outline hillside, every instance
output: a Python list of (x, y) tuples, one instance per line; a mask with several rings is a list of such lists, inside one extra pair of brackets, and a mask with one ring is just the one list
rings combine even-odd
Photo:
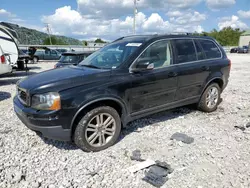
[[(10, 26), (17, 32), (18, 38), (20, 44), (35, 45), (39, 45), (43, 44), (43, 42), (48, 36), (48, 34), (32, 29), (31, 29), (14, 24), (5, 22), (5, 24)], [(82, 43), (82, 42), (76, 39), (68, 37), (55, 35), (52, 35), (64, 43), (70, 45), (81, 45)]]

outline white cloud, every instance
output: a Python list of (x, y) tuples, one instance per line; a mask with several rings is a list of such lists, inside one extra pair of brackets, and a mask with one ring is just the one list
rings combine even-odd
[(190, 12), (185, 12), (182, 14), (177, 15), (179, 16), (175, 16), (171, 18), (170, 17), (171, 22), (181, 25), (190, 24), (199, 23), (206, 20), (206, 15), (204, 14), (202, 14), (196, 11), (188, 11)]
[[(99, 0), (77, 0), (78, 7), (78, 11), (83, 15), (88, 15), (88, 17), (99, 18), (107, 18), (112, 19), (126, 15), (131, 14), (132, 16), (133, 12), (134, 2), (133, 0), (102, 0), (101, 4)], [(203, 0), (184, 0), (186, 1), (180, 0), (141, 0), (137, 2), (137, 6), (139, 11), (150, 10), (159, 12), (159, 10), (161, 10), (165, 11), (169, 8), (186, 9), (190, 8), (200, 3)]]
[(223, 8), (227, 8), (233, 6), (236, 2), (236, 0), (206, 0), (206, 3), (209, 8), (213, 10), (218, 10)]
[(192, 7), (200, 3), (203, 0), (166, 0), (164, 1), (166, 6), (168, 3), (170, 6), (174, 8), (187, 9)]
[(248, 28), (248, 27), (245, 23), (240, 20), (238, 16), (233, 15), (232, 17), (224, 17), (219, 20), (218, 26), (220, 30), (226, 27), (231, 27), (235, 29), (236, 28), (238, 28), (243, 29), (243, 30)]
[[(100, 37), (110, 39), (110, 38), (114, 39), (121, 36), (132, 34), (133, 18), (132, 16), (128, 16), (122, 19), (97, 19), (90, 17), (87, 15), (81, 15), (78, 11), (74, 10), (69, 6), (65, 6), (57, 9), (53, 15), (43, 16), (41, 21), (50, 24), (52, 28), (53, 34), (70, 35), (72, 36), (72, 34), (80, 38), (89, 38)], [(178, 16), (172, 19), (174, 20), (166, 20), (157, 13), (153, 13), (148, 16), (141, 12), (137, 14), (136, 24), (137, 28), (137, 33), (156, 33), (179, 32), (192, 32), (196, 31), (200, 32), (204, 29), (199, 24), (206, 19), (205, 15), (198, 12), (193, 12), (190, 10), (187, 11), (182, 14), (184, 15), (176, 14)], [(91, 0), (89, 3), (93, 3)]]
[(12, 14), (13, 13), (6, 11), (8, 10), (2, 9), (0, 9), (0, 17), (16, 17), (16, 15)]
[(249, 11), (245, 11), (239, 10), (238, 13), (239, 17), (246, 19), (250, 19), (250, 9)]
[(184, 15), (183, 14), (183, 12), (176, 10), (175, 11), (171, 11), (167, 12), (167, 14), (166, 15), (170, 17), (175, 17)]

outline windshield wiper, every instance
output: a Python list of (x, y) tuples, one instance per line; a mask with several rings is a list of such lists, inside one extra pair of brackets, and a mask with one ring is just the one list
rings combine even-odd
[(94, 65), (86, 65), (80, 64), (80, 66), (90, 67), (89, 68), (101, 69), (101, 68)]

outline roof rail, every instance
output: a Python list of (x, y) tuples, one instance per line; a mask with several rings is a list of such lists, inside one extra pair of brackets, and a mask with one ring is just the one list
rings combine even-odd
[(170, 33), (166, 33), (162, 35), (197, 35), (198, 33), (182, 32), (172, 32)]
[[(114, 42), (121, 40), (125, 38), (132, 37), (138, 37), (136, 36), (140, 37), (138, 36), (142, 37), (140, 36), (146, 36), (150, 37), (151, 36), (156, 36), (151, 34), (152, 35), (148, 34), (148, 35), (143, 34), (145, 35), (141, 34), (142, 35), (137, 34), (139, 35), (130, 35), (121, 37), (113, 41)], [(156, 35), (157, 35), (157, 34), (156, 33)]]

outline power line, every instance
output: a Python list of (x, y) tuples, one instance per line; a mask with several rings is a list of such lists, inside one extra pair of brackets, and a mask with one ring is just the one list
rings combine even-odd
[(133, 33), (136, 34), (136, 22), (137, 8), (137, 1), (140, 1), (138, 0), (134, 0), (134, 16), (133, 29)]
[(46, 26), (47, 31), (49, 36), (50, 44), (51, 46), (52, 44), (51, 35), (51, 31), (50, 24), (48, 23), (44, 23)]

